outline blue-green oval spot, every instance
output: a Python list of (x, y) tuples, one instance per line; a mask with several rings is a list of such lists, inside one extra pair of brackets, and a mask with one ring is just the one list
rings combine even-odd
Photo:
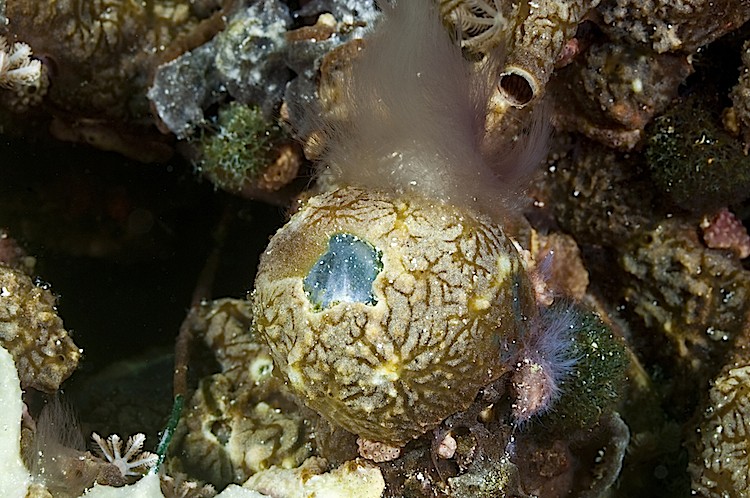
[(382, 269), (382, 253), (370, 243), (354, 235), (347, 233), (337, 233), (330, 237), (327, 251), (317, 260), (303, 281), (304, 290), (316, 311), (328, 308), (338, 303), (364, 303), (372, 306), (377, 303), (372, 287), (373, 282)]

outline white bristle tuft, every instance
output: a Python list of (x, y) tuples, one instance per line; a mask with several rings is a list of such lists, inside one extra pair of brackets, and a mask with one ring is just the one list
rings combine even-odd
[(385, 15), (365, 43), (344, 93), (352, 110), (350, 120), (342, 124), (327, 124), (328, 148), (323, 160), (334, 183), (405, 193), (411, 192), (443, 202), (472, 207), (494, 215), (513, 203), (519, 179), (527, 175), (529, 164), (539, 161), (546, 150), (547, 125), (543, 118), (533, 119), (514, 147), (497, 147), (485, 133), (485, 121), (490, 95), (496, 80), (496, 60), (480, 66), (464, 59), (458, 44), (453, 42), (441, 22), (433, 2), (426, 0), (401, 0), (394, 6), (381, 1)]

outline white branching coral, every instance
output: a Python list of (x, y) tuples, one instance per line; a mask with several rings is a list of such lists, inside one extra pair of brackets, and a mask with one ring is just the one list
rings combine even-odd
[(95, 432), (91, 434), (93, 441), (96, 443), (98, 451), (104, 459), (118, 468), (123, 477), (134, 476), (140, 476), (146, 471), (155, 465), (158, 459), (156, 454), (141, 450), (145, 441), (145, 435), (141, 433), (130, 436), (125, 447), (125, 452), (122, 454), (122, 440), (118, 435), (114, 434), (110, 435), (106, 440)]
[(0, 87), (9, 88), (20, 86), (35, 85), (41, 77), (42, 67), (40, 60), (31, 59), (31, 48), (25, 43), (17, 42), (10, 45), (4, 36), (0, 36)]

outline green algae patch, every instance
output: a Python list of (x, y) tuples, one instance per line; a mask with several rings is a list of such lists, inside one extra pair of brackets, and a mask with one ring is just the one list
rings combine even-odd
[(750, 193), (750, 162), (744, 153), (742, 143), (722, 128), (719, 116), (711, 108), (711, 102), (699, 94), (694, 94), (676, 103), (664, 114), (656, 119), (647, 130), (648, 136), (646, 155), (654, 182), (663, 191), (669, 194), (673, 201), (682, 208), (693, 211), (702, 212), (743, 201)]
[(588, 428), (596, 424), (602, 415), (615, 409), (624, 390), (630, 361), (624, 340), (618, 336), (593, 312), (576, 305), (569, 312), (576, 314), (576, 321), (571, 339), (570, 356), (577, 359), (576, 365), (561, 382), (562, 395), (550, 413), (543, 418), (542, 422), (560, 431), (565, 431)]

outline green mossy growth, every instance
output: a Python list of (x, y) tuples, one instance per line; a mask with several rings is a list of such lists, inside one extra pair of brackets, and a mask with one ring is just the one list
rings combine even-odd
[(200, 156), (196, 169), (218, 187), (230, 191), (238, 191), (255, 178), (269, 164), (273, 147), (283, 135), (279, 126), (267, 122), (257, 107), (244, 105), (236, 102), (232, 102), (220, 109), (215, 122), (206, 129), (197, 140)]
[(624, 389), (630, 360), (624, 341), (613, 333), (601, 320), (598, 315), (578, 305), (573, 305), (568, 312), (576, 314), (575, 331), (571, 339), (571, 356), (578, 359), (571, 371), (560, 383), (562, 393), (560, 398), (550, 411), (539, 422), (554, 431), (564, 432), (591, 427), (599, 420), (602, 414), (614, 409)]
[(661, 190), (669, 194), (674, 202), (681, 207), (692, 211), (703, 212), (742, 201), (750, 195), (750, 159), (744, 153), (742, 144), (723, 129), (718, 111), (721, 105), (713, 104), (701, 94), (693, 94), (685, 99), (675, 103), (666, 113), (655, 119), (647, 131), (648, 136), (646, 153), (653, 180)]

